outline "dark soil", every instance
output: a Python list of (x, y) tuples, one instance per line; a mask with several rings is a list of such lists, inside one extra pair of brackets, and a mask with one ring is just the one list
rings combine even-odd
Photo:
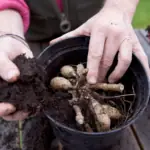
[(46, 107), (49, 100), (49, 94), (48, 89), (45, 84), (46, 83), (45, 74), (43, 67), (33, 58), (34, 59), (26, 59), (24, 55), (19, 55), (14, 61), (14, 62), (18, 67), (20, 71), (20, 75), (19, 79), (15, 82), (13, 83), (9, 83), (1, 79), (0, 80), (0, 102), (8, 102), (16, 106), (17, 110), (21, 110), (30, 112), (31, 114), (37, 112), (41, 111), (42, 109)]

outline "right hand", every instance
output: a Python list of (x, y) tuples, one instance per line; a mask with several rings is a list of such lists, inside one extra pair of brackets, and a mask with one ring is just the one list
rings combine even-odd
[[(29, 48), (27, 48), (24, 44), (17, 40), (10, 37), (2, 37), (4, 38), (0, 38), (0, 77), (6, 81), (9, 82), (15, 82), (18, 78), (20, 74), (20, 73), (17, 67), (12, 61), (14, 59), (19, 55), (24, 53), (27, 58), (31, 57), (32, 59), (33, 55)], [(25, 119), (28, 115), (28, 113), (22, 112), (21, 111), (17, 112), (16, 113), (16, 108), (12, 105), (8, 103), (2, 102), (4, 103), (0, 103), (0, 117), (1, 117), (6, 120), (13, 121), (17, 120), (21, 120)]]

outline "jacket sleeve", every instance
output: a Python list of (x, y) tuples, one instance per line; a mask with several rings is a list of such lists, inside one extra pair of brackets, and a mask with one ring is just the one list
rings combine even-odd
[(23, 20), (24, 28), (24, 32), (26, 32), (29, 26), (29, 15), (30, 15), (28, 6), (27, 5), (24, 0), (0, 0), (0, 10), (10, 9), (14, 9), (14, 10), (19, 12)]

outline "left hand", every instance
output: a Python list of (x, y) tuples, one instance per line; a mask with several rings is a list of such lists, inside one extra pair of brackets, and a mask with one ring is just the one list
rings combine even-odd
[(113, 71), (110, 75), (108, 79), (109, 83), (113, 83), (119, 80), (124, 74), (127, 70), (132, 60), (132, 53), (133, 53), (140, 59), (144, 66), (149, 76), (150, 72), (147, 57), (139, 42), (133, 29), (131, 24), (125, 14), (120, 10), (116, 8), (103, 8), (99, 13), (94, 16), (85, 23), (78, 28), (58, 38), (51, 41), (50, 44), (62, 40), (76, 36), (84, 35), (89, 36), (90, 36), (90, 40), (88, 56), (87, 67), (89, 70), (87, 77), (88, 82), (93, 84), (97, 82), (103, 82), (105, 79), (106, 75), (112, 64), (115, 56), (117, 52), (119, 52), (118, 59), (118, 63)]

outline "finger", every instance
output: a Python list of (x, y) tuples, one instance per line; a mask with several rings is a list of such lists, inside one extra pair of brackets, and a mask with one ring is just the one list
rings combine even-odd
[(7, 103), (0, 103), (0, 117), (7, 115), (9, 115), (11, 113), (15, 112), (16, 108), (12, 105)]
[(12, 121), (23, 120), (27, 118), (28, 117), (28, 113), (26, 112), (19, 111), (11, 115), (3, 116), (2, 118), (7, 121)]
[(143, 49), (139, 41), (139, 40), (136, 35), (131, 25), (132, 36), (133, 38), (133, 52), (139, 60), (140, 60), (144, 67), (149, 77), (150, 77), (150, 70), (148, 60), (148, 58)]
[(141, 46), (138, 47), (140, 48), (135, 48), (137, 49), (133, 51), (137, 58), (140, 60), (144, 67), (146, 72), (150, 78), (150, 70), (148, 60), (148, 58)]
[(0, 74), (1, 78), (2, 78), (7, 81), (9, 82), (13, 82), (16, 81), (20, 74), (19, 70), (18, 69), (14, 63), (10, 60), (9, 59), (4, 53), (0, 53), (1, 58), (0, 61), (0, 67), (1, 65), (0, 70)]
[(89, 36), (89, 33), (88, 28), (87, 30), (84, 24), (83, 25), (76, 29), (66, 34), (62, 35), (62, 36), (55, 39), (51, 41), (50, 40), (50, 44), (53, 44), (60, 41), (70, 38), (82, 35)]
[(114, 58), (116, 54), (119, 49), (119, 44), (121, 43), (119, 43), (117, 38), (114, 38), (114, 36), (110, 35), (107, 39), (106, 41), (105, 48), (102, 59), (100, 63), (99, 72), (99, 76), (98, 78), (99, 82), (105, 81), (104, 80), (106, 76), (108, 71), (112, 65)]
[(90, 40), (89, 49), (88, 55), (87, 66), (88, 70), (89, 70), (87, 75), (87, 79), (90, 84), (92, 84), (96, 83), (98, 78), (99, 66), (103, 53), (104, 46), (105, 40), (106, 39), (105, 35), (102, 30), (97, 30), (97, 28), (93, 28), (95, 29), (92, 31)]
[(33, 58), (33, 54), (31, 50), (28, 48), (23, 48), (22, 51), (23, 54), (25, 54), (26, 58)]
[(132, 60), (132, 45), (130, 41), (131, 40), (126, 39), (121, 45), (119, 50), (118, 59), (118, 63), (116, 67), (112, 73), (110, 74), (109, 79), (108, 79), (110, 83), (113, 83), (119, 80), (124, 74), (127, 70)]

